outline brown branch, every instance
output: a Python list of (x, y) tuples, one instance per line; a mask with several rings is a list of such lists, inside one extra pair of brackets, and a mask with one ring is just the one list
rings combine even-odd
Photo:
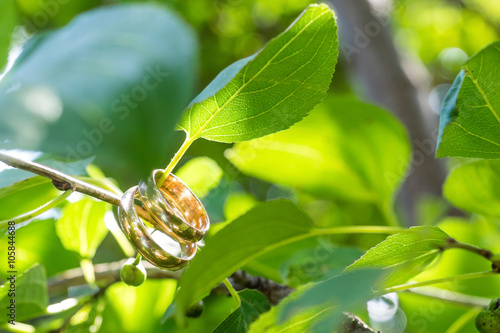
[(453, 248), (458, 249), (462, 249), (480, 256), (484, 258), (492, 263), (492, 268), (495, 272), (500, 273), (500, 260), (496, 257), (494, 255), (490, 250), (480, 248), (473, 245), (460, 242), (452, 238), (448, 238), (445, 245), (440, 250), (452, 249)]
[(251, 289), (255, 289), (263, 293), (267, 297), (271, 304), (276, 305), (283, 299), (287, 297), (294, 289), (288, 286), (274, 282), (274, 281), (261, 277), (249, 275), (245, 271), (241, 270), (236, 272), (231, 276), (230, 280), (233, 286), (237, 290), (241, 290), (247, 288)]
[[(339, 36), (341, 40), (340, 47), (344, 62), (352, 73), (353, 78), (359, 82), (367, 99), (392, 111), (403, 123), (409, 132), (414, 155), (408, 177), (401, 191), (400, 198), (410, 221), (414, 220), (415, 206), (419, 198), (423, 195), (441, 196), (441, 186), (447, 173), (442, 162), (434, 158), (435, 134), (437, 127), (437, 117), (427, 110), (422, 92), (429, 91), (428, 83), (410, 80), (405, 63), (396, 48), (391, 33), (389, 20), (378, 15), (373, 8), (369, 0), (332, 0), (339, 22)], [(397, 174), (381, 175), (383, 177), (399, 178), (405, 175), (404, 170), (400, 170)]]
[(493, 254), (490, 250), (482, 249), (473, 245), (468, 244), (459, 242), (456, 240), (452, 238), (447, 238), (445, 246), (442, 247), (443, 250), (452, 248), (465, 250), (481, 256), (490, 261), (492, 260)]
[(344, 319), (342, 325), (342, 333), (377, 333), (379, 332), (372, 329), (367, 325), (358, 317), (352, 314), (343, 312), (343, 316), (344, 314)]

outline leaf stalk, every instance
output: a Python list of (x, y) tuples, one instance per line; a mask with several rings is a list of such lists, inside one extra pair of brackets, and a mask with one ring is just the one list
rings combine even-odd
[(197, 138), (191, 138), (191, 137), (187, 135), (185, 140), (179, 149), (163, 172), (162, 176), (160, 178), (157, 182), (157, 187), (160, 188), (164, 183), (168, 177), (168, 176), (173, 170), (190, 146), (195, 140)]

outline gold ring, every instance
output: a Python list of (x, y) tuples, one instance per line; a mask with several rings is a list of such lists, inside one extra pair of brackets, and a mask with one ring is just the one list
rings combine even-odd
[[(209, 218), (203, 205), (193, 192), (178, 178), (171, 173), (159, 189), (156, 186), (156, 180), (162, 176), (162, 170), (155, 170), (145, 182), (141, 180), (140, 184), (127, 190), (123, 196), (118, 209), (118, 218), (120, 226), (129, 240), (143, 257), (157, 267), (172, 270), (176, 270), (186, 266), (196, 253), (197, 244), (208, 230), (209, 226)], [(152, 234), (155, 230), (160, 232), (177, 243), (179, 247), (179, 255), (174, 255), (166, 250), (153, 239)], [(139, 217), (136, 211), (134, 201), (136, 197), (141, 201), (146, 212), (150, 215), (154, 230), (150, 234), (145, 224)]]

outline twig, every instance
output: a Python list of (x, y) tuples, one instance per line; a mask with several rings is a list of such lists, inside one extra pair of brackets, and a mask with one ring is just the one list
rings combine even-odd
[[(83, 272), (81, 268), (76, 268), (64, 272), (52, 278), (48, 282), (48, 290), (50, 295), (61, 295), (65, 293), (69, 287), (86, 284)], [(111, 284), (120, 280), (120, 271), (122, 266), (126, 261), (125, 259), (121, 261), (107, 263), (103, 263), (94, 265), (96, 284), (101, 285), (106, 285)], [(181, 275), (181, 271), (171, 272), (165, 271), (157, 268), (145, 261), (142, 261), (146, 269), (148, 279), (179, 279)]]
[(500, 273), (500, 261), (494, 255), (490, 250), (480, 248), (470, 244), (462, 243), (452, 238), (448, 238), (446, 241), (446, 245), (442, 247), (442, 250), (450, 249), (452, 248), (465, 250), (483, 257), (492, 263), (492, 268), (495, 272)]
[(387, 288), (380, 291), (379, 290), (379, 294), (385, 294), (393, 292), (403, 291), (408, 290), (414, 288), (427, 286), (439, 284), (443, 283), (460, 281), (465, 280), (480, 278), (492, 275), (497, 275), (498, 273), (494, 271), (484, 271), (482, 272), (477, 272), (448, 277), (434, 279), (417, 282), (409, 283)]
[(372, 329), (367, 325), (358, 317), (352, 314), (343, 312), (343, 316), (344, 314), (344, 319), (342, 323), (342, 332), (345, 333), (376, 333), (379, 331), (375, 331)]
[(61, 184), (68, 184), (73, 190), (99, 199), (114, 205), (118, 206), (120, 202), (120, 197), (113, 193), (84, 182), (47, 166), (34, 162), (25, 161), (3, 153), (0, 153), (0, 161), (1, 161), (13, 167), (34, 173), (52, 179), (59, 188)]
[(264, 278), (247, 274), (245, 271), (240, 270), (236, 272), (232, 275), (230, 279), (233, 285), (236, 290), (241, 290), (245, 288), (255, 289), (261, 292), (269, 299), (270, 303), (274, 305), (278, 304), (281, 300), (288, 296), (294, 289), (288, 286), (274, 282), (274, 281)]
[(446, 302), (460, 305), (473, 308), (479, 307), (486, 308), (490, 302), (490, 299), (482, 297), (475, 296), (463, 294), (439, 288), (435, 287), (423, 287), (416, 289), (410, 289), (405, 292), (407, 292), (427, 297), (438, 299)]
[[(85, 182), (54, 169), (38, 163), (26, 161), (0, 152), (0, 160), (10, 166), (37, 174), (52, 180), (55, 186), (60, 190), (66, 190), (70, 189), (85, 194), (119, 207), (121, 198), (116, 194), (106, 190)], [(151, 221), (149, 214), (140, 207), (136, 206), (137, 213), (142, 218), (146, 220)]]

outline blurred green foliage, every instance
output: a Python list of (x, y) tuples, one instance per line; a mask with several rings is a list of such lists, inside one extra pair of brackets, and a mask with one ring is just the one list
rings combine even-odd
[[(394, 36), (401, 47), (420, 58), (431, 70), (437, 82), (447, 82), (455, 75), (456, 71), (449, 72), (453, 67), (457, 57), (462, 60), (460, 50), (469, 56), (477, 52), (487, 44), (499, 38), (500, 28), (500, 5), (497, 1), (481, 0), (395, 0), (392, 16), (394, 24)], [(265, 42), (285, 29), (294, 18), (309, 4), (315, 2), (310, 0), (277, 0), (273, 1), (259, 0), (157, 0), (157, 2), (175, 9), (197, 32), (202, 58), (199, 89), (203, 88), (226, 66), (259, 50)], [(13, 0), (16, 4), (21, 15), (19, 22), (25, 25), (32, 32), (63, 26), (79, 13), (94, 7), (123, 2), (137, 2), (133, 0), (69, 0)]]
[(471, 56), (476, 53), (486, 45), (498, 39), (500, 32), (500, 18), (498, 14), (500, 7), (497, 1), (469, 0), (459, 1), (437, 0), (396, 0), (394, 17), (395, 21), (394, 31), (395, 39), (402, 48), (421, 59), (431, 71), (435, 83), (448, 82), (454, 78), (464, 60), (462, 52), (467, 56)]

